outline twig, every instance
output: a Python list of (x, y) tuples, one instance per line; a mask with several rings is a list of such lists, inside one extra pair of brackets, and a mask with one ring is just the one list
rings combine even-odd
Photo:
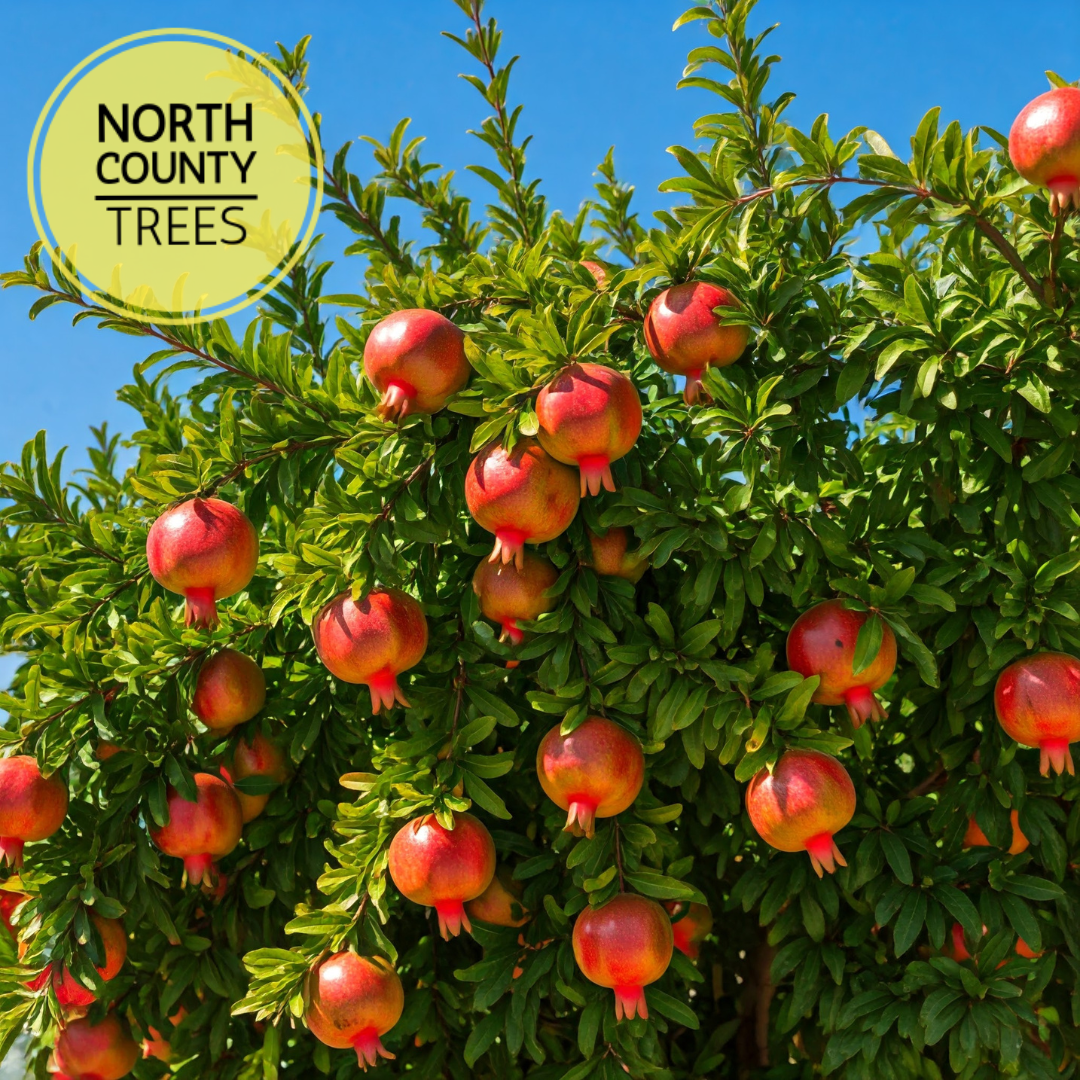
[(613, 822), (614, 832), (614, 853), (618, 876), (620, 893), (625, 892), (624, 870), (621, 849), (621, 832), (619, 822), (616, 816)]

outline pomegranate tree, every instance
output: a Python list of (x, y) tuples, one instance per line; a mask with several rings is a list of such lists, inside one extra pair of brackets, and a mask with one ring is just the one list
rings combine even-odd
[(48, 777), (43, 776), (36, 759), (27, 755), (18, 755), (0, 759), (0, 855), (4, 864), (20, 868), (23, 862), (23, 848), (25, 843), (47, 839), (58, 830), (66, 817), (68, 806), (68, 791), (62, 779), (55, 773)]
[(232, 853), (240, 840), (243, 824), (241, 807), (231, 783), (209, 773), (197, 773), (194, 777), (196, 800), (190, 802), (179, 792), (170, 786), (167, 793), (168, 824), (151, 828), (150, 834), (157, 846), (167, 855), (183, 859), (185, 879), (191, 885), (205, 884), (211, 887), (217, 883), (218, 873), (215, 859)]
[(264, 707), (266, 696), (265, 678), (260, 666), (248, 657), (230, 648), (224, 648), (204, 662), (199, 671), (191, 707), (203, 724), (215, 734), (224, 735), (237, 726), (253, 718)]
[(1080, 660), (1062, 653), (1041, 652), (1015, 662), (1004, 669), (998, 677), (994, 692), (994, 704), (998, 720), (1006, 734), (1022, 745), (1040, 748), (1040, 772), (1046, 776), (1049, 772), (1074, 774), (1075, 770), (1069, 744), (1080, 740)]
[(355, 1049), (361, 1070), (376, 1065), (379, 1057), (393, 1060), (395, 1056), (384, 1048), (380, 1038), (393, 1028), (400, 1018), (404, 1007), (404, 993), (401, 981), (391, 964), (382, 957), (363, 957), (350, 950), (334, 954), (320, 961), (308, 976), (305, 997), (305, 1019), (310, 1030), (319, 1040), (330, 1047)]
[(854, 786), (845, 768), (834, 758), (817, 750), (793, 749), (782, 754), (772, 771), (763, 768), (751, 781), (746, 791), (746, 808), (754, 829), (767, 844), (783, 852), (807, 851), (816, 874), (835, 873), (836, 865), (847, 866), (834, 838), (851, 820), (857, 807)]
[(662, 977), (670, 964), (674, 945), (672, 926), (668, 913), (655, 901), (635, 894), (620, 893), (600, 907), (585, 907), (574, 924), (572, 943), (575, 960), (583, 975), (593, 983), (614, 990), (616, 1020), (649, 1017), (644, 988)]
[(390, 709), (397, 703), (409, 708), (409, 704), (397, 680), (398, 675), (418, 664), (428, 647), (428, 627), (422, 608), (412, 597), (398, 589), (372, 589), (361, 601), (354, 600), (349, 592), (339, 595), (322, 609), (312, 624), (312, 633), (319, 658), (332, 674), (346, 682), (369, 686), (373, 713), (378, 714), (382, 708)]
[(377, 411), (384, 420), (399, 420), (411, 414), (433, 414), (443, 409), (450, 397), (467, 385), (470, 369), (464, 350), (464, 335), (454, 323), (436, 311), (415, 308), (396, 311), (380, 320), (370, 333), (364, 349), (363, 362), (365, 375), (383, 396)]
[(492, 443), (473, 459), (466, 475), (464, 493), (470, 514), (481, 527), (496, 537), (490, 561), (515, 562), (519, 570), (523, 568), (524, 545), (545, 543), (561, 535), (567, 528), (577, 512), (579, 501), (578, 482), (572, 470), (549, 455), (537, 441), (527, 438), (519, 440), (509, 453), (500, 443)]
[(1008, 148), (1013, 165), (1023, 178), (1034, 184), (1048, 188), (1051, 211), (1068, 210), (1070, 203), (1080, 206), (1080, 90), (1072, 86), (1054, 88), (1030, 101), (1015, 119), (1009, 133)]
[(575, 363), (563, 369), (541, 390), (536, 402), (539, 442), (549, 455), (564, 464), (577, 466), (580, 474), (580, 496), (598, 495), (601, 488), (615, 492), (611, 463), (626, 455), (635, 445), (642, 426), (642, 409), (637, 389), (626, 375), (611, 368), (591, 363)]
[(858, 672), (853, 669), (859, 632), (870, 616), (868, 612), (849, 609), (841, 600), (830, 600), (819, 604), (800, 615), (792, 626), (787, 639), (787, 658), (789, 667), (805, 677), (820, 676), (820, 682), (812, 700), (825, 705), (845, 705), (853, 726), (857, 728), (865, 721), (882, 719), (888, 716), (873, 693), (884, 685), (894, 673), (896, 662), (896, 642), (892, 630), (883, 622), (880, 648), (868, 665)]
[(544, 791), (559, 808), (568, 811), (565, 830), (592, 837), (595, 827), (595, 819), (612, 817), (626, 810), (638, 796), (644, 780), (645, 762), (640, 744), (635, 737), (617, 724), (603, 717), (590, 716), (570, 733), (563, 736), (559, 724), (549, 730), (538, 747), (536, 758), (537, 774)]
[(73, 1020), (61, 1029), (57, 1038), (49, 1068), (57, 1080), (118, 1080), (130, 1073), (139, 1057), (139, 1049), (126, 1026), (113, 1012), (96, 1022), (86, 1018)]
[(150, 574), (168, 591), (183, 595), (186, 602), (185, 625), (212, 628), (218, 624), (216, 601), (230, 597), (246, 588), (253, 576), (258, 563), (259, 543), (254, 527), (244, 513), (235, 506), (216, 498), (189, 500), (164, 512), (153, 523), (147, 537), (146, 552)]
[(496, 858), (493, 841), (486, 827), (472, 814), (455, 812), (453, 816), (453, 829), (448, 829), (441, 825), (433, 814), (424, 815), (409, 822), (396, 833), (389, 848), (388, 869), (394, 884), (407, 900), (436, 909), (440, 932), (444, 940), (460, 934), (462, 928), (472, 930), (464, 904), (482, 895), (490, 883), (495, 872)]
[(525, 552), (522, 556), (520, 570), (516, 564), (494, 563), (486, 559), (478, 565), (472, 579), (473, 589), (478, 598), (481, 612), (485, 617), (500, 624), (502, 630), (500, 640), (509, 639), (512, 644), (520, 644), (524, 635), (517, 622), (534, 620), (554, 606), (555, 601), (548, 593), (558, 579), (558, 572), (548, 560)]

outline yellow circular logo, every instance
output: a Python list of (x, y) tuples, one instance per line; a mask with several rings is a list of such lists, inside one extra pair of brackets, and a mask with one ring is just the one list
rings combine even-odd
[(231, 314), (267, 293), (290, 271), (313, 234), (322, 195), (322, 154), (312, 119), (297, 90), (257, 53), (219, 35), (184, 28), (137, 33), (99, 49), (69, 73), (46, 104), (33, 134), (28, 164), (28, 183), (33, 221), (58, 270), (100, 305), (132, 318), (166, 324), (198, 322)]

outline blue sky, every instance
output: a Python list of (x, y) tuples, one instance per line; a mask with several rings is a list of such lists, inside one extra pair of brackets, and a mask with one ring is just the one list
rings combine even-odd
[[(1018, 5), (1004, 0), (985, 0), (976, 7), (956, 0), (886, 4), (873, 0), (760, 0), (753, 25), (781, 24), (770, 43), (783, 58), (771, 85), (799, 94), (787, 117), (802, 128), (827, 111), (834, 133), (861, 124), (875, 128), (902, 154), (923, 112), (935, 105), (967, 127), (980, 122), (1005, 131), (1023, 104), (1046, 89), (1045, 68), (1080, 78), (1080, 3)], [(675, 170), (667, 145), (692, 142), (692, 121), (717, 107), (709, 94), (674, 90), (689, 47), (706, 42), (699, 26), (669, 32), (683, 0), (546, 0), (489, 2), (488, 11), (503, 24), (505, 55), (522, 54), (511, 85), (511, 100), (525, 103), (521, 129), (534, 134), (528, 172), (543, 177), (550, 204), (572, 213), (589, 194), (595, 166), (612, 143), (621, 175), (637, 185), (641, 217), (668, 204), (655, 187)], [(463, 17), (451, 0), (413, 0), (407, 5), (364, 0), (305, 3), (189, 0), (182, 8), (185, 25), (228, 35), (262, 51), (312, 33), (310, 108), (323, 114), (323, 135), (329, 150), (363, 133), (385, 138), (399, 117), (413, 117), (412, 133), (427, 135), (427, 158), (459, 170), (460, 189), (486, 199), (484, 185), (461, 169), (468, 162), (490, 163), (483, 147), (465, 133), (488, 115), (478, 95), (455, 75), (469, 68), (465, 54), (438, 31), (462, 31)], [(114, 429), (131, 431), (135, 417), (115, 400), (115, 391), (146, 352), (137, 340), (70, 324), (55, 307), (31, 324), (25, 316), (32, 297), (21, 289), (0, 294), (0, 460), (17, 457), (23, 443), (44, 426), (53, 449), (70, 444), (69, 464), (80, 465), (89, 425), (106, 419)], [(7, 44), (7, 104), (0, 117), (0, 269), (15, 269), (35, 237), (25, 195), (25, 155), (39, 110), (67, 71), (99, 46), (136, 31), (173, 25), (178, 15), (175, 3), (53, 0), (46, 6), (8, 3), (0, 6), (0, 36)], [(341, 261), (329, 284), (331, 291), (355, 291), (360, 266)], [(343, 232), (327, 219), (323, 255), (336, 258)], [(370, 156), (358, 146), (352, 156), (353, 171), (370, 174)], [(5, 661), (0, 658), (0, 686), (5, 682)]]

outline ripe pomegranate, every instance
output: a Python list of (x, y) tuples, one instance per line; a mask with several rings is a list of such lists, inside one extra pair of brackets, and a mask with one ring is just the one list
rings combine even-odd
[(362, 957), (351, 951), (344, 951), (323, 959), (308, 975), (306, 991), (306, 1021), (311, 1032), (323, 1043), (334, 1048), (355, 1048), (361, 1069), (376, 1065), (379, 1056), (392, 1060), (395, 1056), (382, 1047), (381, 1037), (393, 1028), (400, 1018), (404, 1007), (404, 993), (400, 979), (389, 961), (381, 957)]
[(689, 405), (697, 401), (701, 393), (701, 377), (706, 366), (726, 367), (738, 360), (749, 342), (749, 327), (742, 325), (727, 325), (714, 309), (721, 308), (739, 309), (739, 303), (728, 290), (708, 282), (698, 281), (675, 285), (665, 290), (654, 299), (644, 323), (645, 341), (652, 356), (663, 371), (687, 377), (683, 400)]
[(487, 888), (495, 872), (495, 848), (488, 829), (471, 814), (454, 812), (454, 829), (446, 830), (431, 813), (414, 819), (396, 832), (389, 850), (389, 872), (398, 890), (410, 901), (436, 909), (443, 940), (459, 935), (462, 927), (471, 932), (471, 925), (463, 903), (478, 898)]
[(519, 620), (531, 621), (553, 608), (556, 601), (546, 595), (558, 579), (558, 571), (548, 560), (528, 553), (523, 553), (521, 568), (484, 560), (478, 565), (473, 577), (473, 589), (478, 598), (481, 614), (502, 626), (501, 640), (509, 639), (515, 646), (523, 640), (524, 635), (517, 624)]
[[(1030, 842), (1020, 828), (1018, 820), (1018, 811), (1012, 810), (1010, 814), (1010, 818), (1012, 829), (1012, 840), (1008, 850), (1011, 855), (1020, 854), (1028, 848)], [(963, 847), (984, 846), (993, 846), (978, 825), (974, 816), (970, 816), (968, 826), (963, 841)]]
[(538, 394), (536, 412), (539, 423), (538, 439), (545, 451), (559, 462), (578, 467), (580, 475), (580, 496), (598, 495), (602, 485), (608, 492), (616, 491), (610, 465), (632, 449), (641, 431), (642, 409), (637, 389), (627, 375), (608, 367), (590, 363), (573, 363), (559, 372)]
[(255, 529), (244, 513), (234, 506), (215, 498), (205, 499), (195, 498), (162, 513), (152, 526), (147, 537), (147, 555), (150, 573), (167, 590), (186, 597), (186, 626), (213, 627), (218, 623), (216, 601), (236, 594), (248, 585), (257, 567), (259, 544)]
[(499, 864), (488, 886), (482, 894), (464, 905), (469, 918), (494, 925), (505, 927), (521, 927), (530, 921), (530, 915), (522, 903), (523, 886), (514, 879), (508, 867)]
[(18, 868), (22, 866), (24, 842), (47, 839), (59, 829), (67, 813), (68, 801), (67, 787), (57, 773), (47, 778), (42, 776), (37, 760), (33, 756), (17, 755), (0, 760), (0, 854), (4, 863)]
[(104, 740), (99, 740), (95, 748), (94, 755), (95, 759), (100, 762), (105, 762), (120, 753), (124, 752), (126, 748), (114, 743)]
[[(966, 946), (966, 938), (963, 928), (960, 923), (954, 922), (951, 931), (951, 942), (947, 940), (942, 952), (947, 956), (959, 962), (972, 959), (972, 955)], [(1016, 955), (1026, 959), (1034, 959), (1042, 956), (1043, 952), (1035, 952), (1022, 938), (1018, 938), (1015, 948)], [(982, 935), (986, 935), (987, 927), (983, 924)], [(1003, 960), (996, 966), (1001, 967), (1007, 962)]]
[(585, 907), (577, 918), (572, 935), (572, 943), (575, 959), (584, 976), (595, 984), (614, 990), (616, 1019), (641, 1017), (647, 1020), (649, 1013), (643, 988), (660, 978), (669, 966), (673, 951), (673, 930), (668, 914), (656, 901), (634, 894), (620, 893), (599, 908)]
[(48, 1070), (55, 1074), (56, 1080), (119, 1080), (130, 1072), (138, 1059), (139, 1050), (126, 1027), (115, 1014), (109, 1014), (96, 1024), (87, 1019), (75, 1019), (60, 1030)]
[(203, 663), (198, 673), (192, 707), (201, 722), (215, 734), (225, 735), (236, 726), (253, 718), (264, 707), (266, 695), (265, 677), (260, 666), (250, 658), (230, 648), (224, 648)]
[(550, 456), (535, 439), (520, 439), (509, 454), (500, 443), (492, 443), (473, 459), (466, 476), (465, 495), (470, 513), (479, 525), (497, 538), (489, 561), (515, 562), (519, 570), (523, 568), (524, 543), (543, 544), (562, 534), (576, 515), (579, 502), (578, 482), (570, 468)]
[(1000, 673), (995, 687), (994, 700), (997, 717), (1005, 733), (1022, 745), (1041, 748), (1040, 772), (1046, 776), (1051, 768), (1059, 774), (1067, 770), (1073, 776), (1075, 771), (1069, 745), (1080, 740), (1080, 660), (1063, 653), (1041, 652), (1014, 662)]
[(857, 675), (853, 671), (857, 636), (870, 613), (847, 609), (842, 600), (830, 600), (816, 605), (797, 618), (787, 637), (788, 666), (805, 677), (820, 676), (821, 681), (811, 700), (824, 705), (846, 705), (853, 726), (857, 728), (868, 719), (879, 720), (888, 716), (874, 695), (892, 676), (896, 662), (896, 642), (892, 630), (883, 621), (883, 636), (877, 657)]
[(587, 529), (592, 558), (591, 567), (600, 575), (620, 577), (635, 584), (640, 579), (648, 566), (648, 561), (636, 553), (628, 553), (627, 548), (631, 534), (628, 529), (621, 527), (610, 527), (602, 537)]
[[(147, 1025), (147, 1037), (142, 1040), (141, 1046), (143, 1059), (152, 1057), (164, 1063), (168, 1064), (172, 1059), (171, 1042), (153, 1026)], [(169, 1019), (174, 1028), (180, 1024), (187, 1014), (186, 1008), (181, 1005), (176, 1012)]]
[(193, 776), (197, 789), (197, 800), (188, 802), (170, 785), (167, 792), (167, 802), (170, 818), (169, 823), (163, 827), (150, 829), (151, 838), (165, 854), (184, 859), (186, 881), (194, 886), (205, 883), (213, 888), (219, 875), (213, 858), (229, 854), (236, 846), (241, 836), (243, 821), (239, 802), (231, 784), (211, 774), (197, 773)]
[[(5, 889), (0, 892), (0, 921), (14, 939), (18, 937), (18, 927), (14, 921), (14, 913), (17, 908), (31, 898), (29, 894), (13, 890)], [(18, 879), (10, 879), (6, 884), (19, 884)]]
[(664, 905), (671, 918), (674, 938), (674, 946), (688, 958), (696, 960), (700, 952), (700, 944), (712, 929), (713, 919), (710, 909), (705, 905), (697, 903), (687, 903), (676, 901), (668, 901)]
[(637, 797), (644, 779), (644, 758), (639, 741), (623, 728), (606, 718), (591, 715), (569, 735), (562, 735), (558, 723), (543, 738), (538, 748), (536, 762), (538, 778), (544, 791), (558, 807), (569, 810), (565, 830), (590, 837), (594, 835), (595, 819), (612, 817), (627, 809)]
[[(103, 967), (94, 966), (104, 982), (110, 981), (118, 975), (125, 962), (127, 954), (127, 936), (122, 922), (118, 919), (104, 918), (92, 911), (90, 918), (100, 937), (105, 950), (105, 962)], [(94, 1003), (97, 999), (93, 991), (76, 979), (65, 964), (61, 972), (53, 968), (52, 983), (59, 1004), (66, 1009), (85, 1009)]]
[(1043, 951), (1035, 952), (1022, 938), (1018, 938), (1015, 948), (1015, 952), (1021, 957), (1027, 959), (1037, 959), (1043, 955)]
[(824, 871), (835, 873), (835, 864), (847, 865), (832, 837), (850, 821), (856, 808), (855, 790), (847, 771), (835, 758), (813, 749), (790, 749), (781, 756), (771, 774), (764, 768), (751, 780), (747, 790), (746, 805), (752, 824), (761, 838), (775, 849), (786, 852), (808, 851), (816, 874), (821, 878)]
[(372, 330), (365, 346), (363, 364), (366, 376), (383, 396), (377, 412), (385, 420), (400, 420), (411, 414), (434, 414), (444, 408), (449, 398), (466, 385), (471, 370), (464, 352), (464, 334), (454, 323), (436, 311), (421, 309), (403, 309), (383, 318)]
[[(280, 784), (287, 780), (288, 770), (285, 755), (277, 744), (259, 732), (249, 742), (242, 736), (234, 747), (232, 776), (235, 781), (255, 776), (269, 777)], [(248, 795), (237, 789), (236, 793), (240, 806), (244, 823), (250, 822), (260, 815), (269, 801), (270, 794)]]
[(345, 682), (368, 685), (373, 711), (377, 715), (382, 707), (392, 708), (395, 701), (408, 708), (409, 704), (397, 682), (398, 675), (416, 665), (424, 656), (428, 641), (427, 623), (422, 608), (415, 599), (397, 588), (372, 589), (361, 601), (354, 601), (348, 592), (339, 595), (322, 609), (311, 626), (315, 645), (321, 660), (331, 673)]
[(1013, 123), (1009, 135), (1009, 153), (1016, 171), (1030, 183), (1047, 187), (1050, 192), (1049, 200), (1052, 213), (1068, 208), (1071, 203), (1080, 207), (1080, 90), (1072, 86), (1053, 89), (1035, 98), (1022, 110)]

